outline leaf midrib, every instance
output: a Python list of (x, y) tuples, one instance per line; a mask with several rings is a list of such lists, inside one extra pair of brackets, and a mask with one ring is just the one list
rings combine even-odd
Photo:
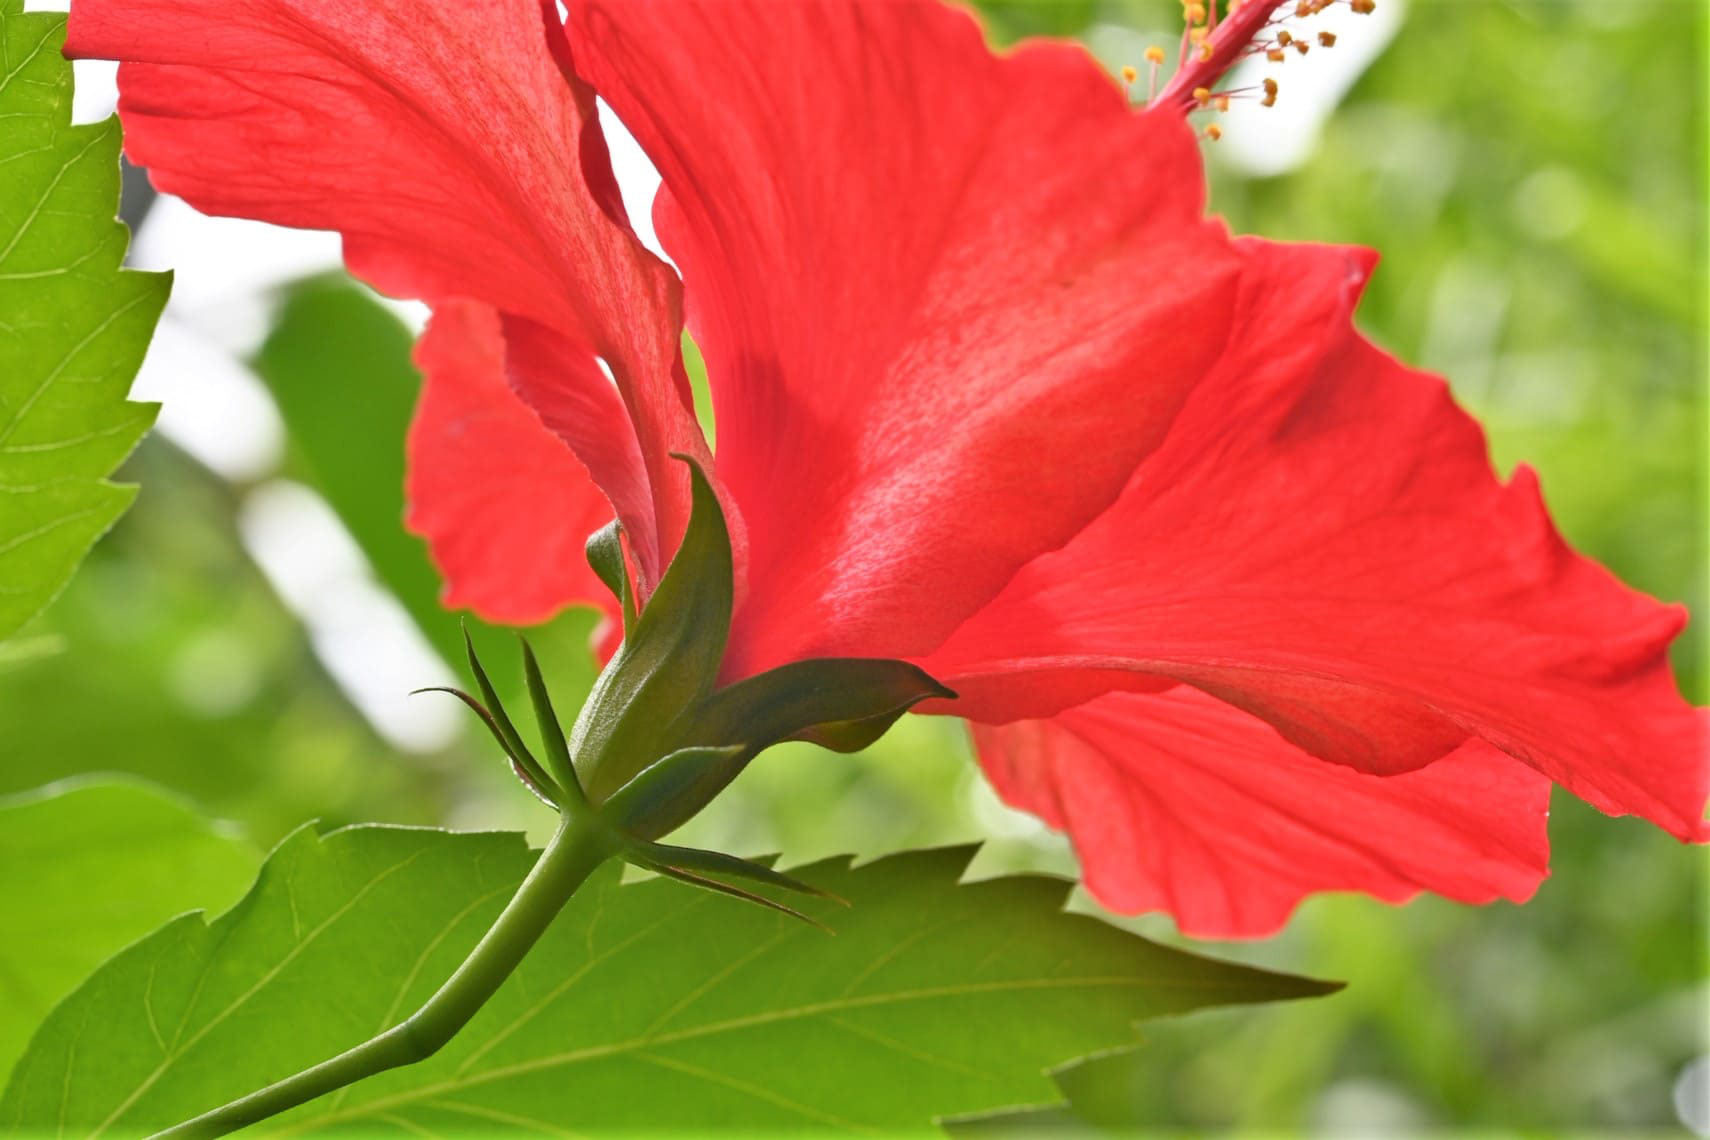
[(309, 1129), (361, 1118), (428, 1098), (543, 1070), (620, 1056), (640, 1050), (784, 1022), (849, 1011), (919, 1001), (997, 993), (1080, 988), (1121, 989), (1156, 987), (1209, 991), (1242, 989), (1238, 984), (1174, 978), (1095, 975), (1063, 978), (1019, 979), (949, 985), (833, 999), (785, 1009), (767, 1011), (649, 1037), (639, 1037), (535, 1059), (450, 1079), (355, 1106), (341, 1113), (330, 1113), (298, 1122), (274, 1134), (281, 1136), (295, 1135)]

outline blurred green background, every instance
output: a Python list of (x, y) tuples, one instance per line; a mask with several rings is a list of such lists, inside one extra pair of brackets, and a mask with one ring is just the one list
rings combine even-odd
[[(1413, 3), (1322, 125), (1276, 119), (1317, 140), (1298, 167), (1261, 177), (1233, 134), (1284, 129), (1246, 114), (1209, 153), (1214, 206), (1239, 232), (1376, 245), (1385, 258), (1360, 314), (1365, 329), (1403, 357), (1445, 373), (1488, 426), (1498, 466), (1531, 463), (1569, 540), (1645, 591), (1687, 604), (1699, 617), (1674, 656), (1689, 697), (1706, 701), (1705, 8), (1687, 0)], [(407, 330), (358, 287), (324, 278), (280, 292), (255, 369), (268, 383), (288, 428), (282, 470), (254, 478), (222, 479), (157, 434), (127, 467), (143, 495), (53, 609), (0, 652), (1, 795), (95, 769), (136, 773), (175, 789), (269, 844), (307, 818), (545, 829), (547, 821), (473, 729), (445, 744), (402, 746), (375, 729), (327, 668), (336, 636), (311, 633), (252, 559), (245, 514), (285, 478), (327, 500), (360, 546), (373, 587), (396, 598), (432, 647), (449, 654), (457, 637), (419, 543), (401, 532), (401, 438), (414, 392)], [(1352, 897), (1317, 898), (1273, 941), (1210, 949), (1351, 984), (1330, 1000), (1201, 1015), (1151, 1028), (1145, 1048), (1064, 1073), (1073, 1109), (1031, 1122), (1072, 1129), (1240, 1127), (1271, 1130), (1678, 1130), (1675, 1085), (1706, 1046), (1705, 856), (1632, 819), (1610, 820), (1559, 794), (1553, 812), (1554, 874), (1529, 906), (1469, 909), (1426, 898), (1399, 909)], [(1072, 872), (1066, 844), (995, 804), (955, 722), (915, 719), (852, 761), (802, 747), (768, 753), (693, 830), (687, 841), (805, 857), (989, 837), (977, 873), (1025, 866)], [(993, 36), (1078, 35), (1114, 69), (1180, 34), (1176, 0), (984, 4)], [(573, 707), (591, 677), (588, 616), (569, 613), (537, 634), (563, 707)], [(477, 629), (488, 657), (516, 684), (504, 634)], [(1296, 76), (1326, 63), (1317, 55), (1282, 70), (1284, 101)], [(1132, 924), (1151, 936), (1174, 937), (1156, 915)]]

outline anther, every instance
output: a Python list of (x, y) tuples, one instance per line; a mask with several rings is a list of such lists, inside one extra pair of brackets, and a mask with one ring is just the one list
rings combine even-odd
[(1316, 35), (1319, 42), (1324, 48), (1329, 48), (1334, 46), (1337, 38), (1334, 33), (1327, 31), (1321, 31)]
[(1293, 36), (1286, 30), (1282, 30), (1277, 33), (1276, 40), (1277, 44), (1285, 48), (1291, 44)]
[(1125, 84), (1132, 84), (1136, 82), (1138, 78), (1138, 72), (1136, 68), (1132, 66), (1123, 66), (1121, 69), (1121, 75)]
[(1163, 49), (1155, 45), (1147, 48), (1144, 54), (1146, 60), (1150, 63), (1156, 65), (1162, 64), (1165, 60), (1165, 53)]
[(1230, 96), (1226, 95), (1219, 95), (1214, 100), (1214, 107), (1220, 112), (1227, 112), (1230, 107)]
[(1219, 140), (1222, 136), (1222, 130), (1217, 124), (1213, 123), (1208, 125), (1205, 130), (1205, 134), (1208, 139), (1214, 142)]
[(1311, 44), (1307, 41), (1301, 40), (1296, 40), (1293, 45), (1299, 54), (1304, 56), (1309, 52)]
[(1211, 99), (1211, 92), (1206, 87), (1198, 87), (1193, 90), (1192, 95), (1197, 104), (1202, 108), (1208, 105)]
[(1268, 61), (1278, 63), (1284, 62), (1286, 58), (1285, 52), (1279, 48), (1274, 48), (1266, 51), (1266, 57)]
[(1213, 50), (1212, 45), (1208, 42), (1201, 42), (1198, 46), (1196, 53), (1196, 59), (1201, 62), (1207, 62), (1213, 57)]

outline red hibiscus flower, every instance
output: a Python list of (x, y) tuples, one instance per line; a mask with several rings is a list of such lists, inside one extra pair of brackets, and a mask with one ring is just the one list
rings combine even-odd
[[(128, 150), (165, 189), (209, 212), (342, 232), (349, 268), (387, 293), (428, 300), (435, 314), (417, 354), (427, 380), (411, 441), (411, 525), (427, 537), (447, 580), (448, 604), (524, 623), (574, 603), (613, 604), (577, 553), (585, 536), (616, 512), (643, 597), (656, 586), (689, 516), (688, 454), (711, 471), (735, 537), (739, 599), (722, 675), (729, 681), (815, 655), (913, 660), (961, 694), (920, 710), (968, 717), (986, 770), (1003, 797), (1071, 834), (1093, 893), (1117, 910), (1168, 909), (1190, 933), (1245, 936), (1275, 929), (1305, 894), (1335, 888), (1399, 900), (1424, 890), (1471, 902), (1528, 896), (1547, 870), (1546, 813), (1552, 781), (1611, 813), (1638, 813), (1684, 839), (1705, 840), (1706, 719), (1679, 698), (1665, 655), (1685, 616), (1626, 588), (1556, 535), (1527, 469), (1503, 484), (1491, 471), (1482, 434), (1435, 377), (1407, 369), (1358, 334), (1351, 315), (1376, 257), (1367, 251), (1236, 238), (1206, 217), (1198, 145), (1184, 113), (1265, 25), (1275, 4), (1249, 0), (1206, 39), (1188, 41), (1189, 65), (1141, 112), (1078, 46), (1040, 42), (994, 56), (969, 14), (927, 3), (572, 0), (568, 24), (529, 0), (430, 5), (414, 0), (76, 0), (68, 51), (118, 60)], [(682, 278), (645, 250), (627, 225), (595, 118), (595, 91), (617, 110), (664, 176), (655, 221)], [(705, 352), (717, 416), (716, 459), (696, 426), (678, 347), (684, 324)]]

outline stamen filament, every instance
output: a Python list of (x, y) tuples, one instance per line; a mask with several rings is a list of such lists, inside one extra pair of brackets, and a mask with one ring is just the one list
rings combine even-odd
[(1182, 112), (1192, 111), (1199, 106), (1192, 93), (1199, 88), (1210, 89), (1234, 63), (1242, 57), (1249, 45), (1287, 0), (1244, 0), (1223, 19), (1203, 42), (1200, 53), (1190, 53), (1188, 31), (1183, 33), (1183, 64), (1150, 105), (1154, 110), (1167, 108)]

